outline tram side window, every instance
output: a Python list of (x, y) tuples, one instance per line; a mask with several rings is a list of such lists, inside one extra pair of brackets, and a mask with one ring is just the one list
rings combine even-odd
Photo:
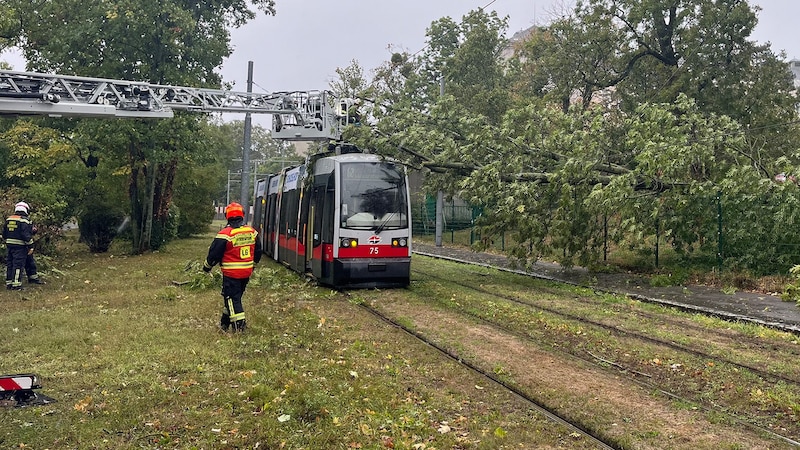
[(297, 224), (298, 204), (298, 190), (295, 189), (290, 191), (285, 192), (281, 204), (281, 223), (279, 226), (283, 235), (284, 234), (288, 236), (295, 236), (297, 232), (296, 228)]
[(276, 222), (275, 211), (276, 210), (277, 194), (272, 193), (268, 197), (264, 227), (264, 237), (266, 244), (264, 248), (267, 253), (271, 253), (274, 248), (273, 242)]
[(308, 214), (312, 214), (313, 219), (313, 223), (310, 224), (313, 235), (313, 239), (312, 246), (315, 247), (321, 244), (321, 230), (324, 212), (324, 198), (325, 186), (314, 186), (310, 193), (309, 209), (314, 213), (309, 212)]
[(275, 194), (270, 194), (267, 199), (266, 213), (265, 216), (264, 227), (267, 233), (273, 232), (274, 230), (275, 218), (274, 220), (276, 207), (277, 195)]
[(321, 237), (323, 243), (333, 243), (334, 213), (334, 203), (335, 199), (334, 182), (335, 181), (334, 177), (330, 177), (324, 193), (324, 198), (322, 202), (322, 208), (320, 212), (321, 220)]

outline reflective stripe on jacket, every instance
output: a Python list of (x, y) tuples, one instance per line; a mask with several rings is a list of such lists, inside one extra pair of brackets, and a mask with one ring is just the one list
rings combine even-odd
[(27, 216), (16, 214), (10, 216), (6, 219), (3, 236), (7, 245), (12, 245), (29, 246), (33, 245), (33, 227)]

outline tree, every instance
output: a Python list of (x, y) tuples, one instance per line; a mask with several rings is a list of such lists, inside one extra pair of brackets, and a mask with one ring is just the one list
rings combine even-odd
[[(795, 137), (796, 102), (785, 65), (765, 48), (747, 41), (756, 17), (745, 2), (736, 0), (644, 1), (581, 1), (572, 14), (533, 34), (496, 85), (521, 87), (523, 93), (492, 104), (501, 108), (480, 107), (467, 95), (471, 73), (449, 81), (460, 89), (435, 96), (432, 81), (436, 68), (470, 67), (458, 64), (465, 55), (481, 56), (480, 43), (459, 39), (458, 29), (472, 29), (470, 19), (458, 27), (446, 18), (434, 23), (427, 54), (409, 66), (409, 58), (398, 57), (382, 74), (404, 74), (402, 90), (395, 87), (383, 100), (375, 127), (377, 138), (360, 131), (357, 137), (413, 166), (429, 168), (435, 175), (430, 186), (446, 188), (484, 209), (483, 234), (513, 233), (518, 244), (509, 251), (527, 260), (553, 255), (566, 264), (595, 262), (604, 243), (615, 243), (643, 250), (652, 244), (652, 236), (659, 236), (682, 255), (715, 255), (718, 250), (718, 207), (748, 219), (725, 221), (726, 259), (731, 266), (763, 268), (768, 260), (787, 262), (787, 255), (774, 250), (755, 253), (753, 236), (763, 243), (779, 238), (791, 244), (799, 239), (775, 223), (794, 219), (793, 184), (775, 185), (775, 173), (798, 173), (798, 155), (786, 145)], [(780, 136), (767, 128), (756, 129), (753, 124), (768, 124), (781, 128)], [(596, 95), (603, 90), (612, 101), (604, 102)], [(488, 23), (475, 29), (501, 31)], [(489, 69), (486, 84), (492, 87), (493, 72)]]
[(588, 0), (578, 2), (573, 13), (554, 22), (546, 31), (546, 38), (532, 39), (520, 49), (533, 85), (541, 85), (542, 78), (549, 80), (544, 90), (558, 98), (566, 111), (570, 98), (582, 100), (582, 107), (587, 108), (598, 92), (605, 92), (619, 102), (624, 111), (631, 112), (643, 102), (672, 102), (682, 93), (694, 99), (703, 111), (726, 115), (749, 127), (749, 144), (768, 159), (774, 159), (793, 144), (792, 133), (775, 133), (766, 128), (795, 121), (797, 99), (790, 74), (781, 58), (771, 52), (768, 46), (754, 43), (749, 38), (757, 22), (757, 8), (752, 8), (746, 0)]
[(501, 55), (507, 44), (504, 34), (507, 27), (507, 19), (498, 17), (493, 10), (491, 14), (479, 9), (467, 13), (459, 24), (448, 17), (433, 22), (427, 32), (429, 39), (421, 58), (421, 63), (416, 77), (409, 77), (410, 83), (421, 83), (419, 91), (425, 94), (426, 102), (435, 102), (440, 93), (440, 80), (443, 80), (444, 91), (453, 95), (462, 104), (492, 120), (498, 120), (507, 106), (508, 88), (505, 72), (506, 67)]
[(336, 72), (339, 77), (339, 80), (333, 80), (329, 83), (335, 98), (345, 99), (354, 99), (368, 94), (369, 89), (367, 80), (365, 78), (363, 69), (356, 60), (351, 60), (350, 65), (344, 68), (337, 68)]
[[(146, 81), (159, 84), (190, 85), (200, 87), (219, 87), (220, 77), (215, 71), (231, 53), (229, 27), (237, 27), (256, 16), (250, 5), (268, 14), (274, 14), (274, 0), (216, 0), (200, 4), (177, 1), (156, 2), (149, 0), (98, 2), (88, 4), (72, 0), (61, 0), (43, 3), (34, 8), (19, 0), (0, 0), (0, 10), (26, 12), (15, 16), (5, 35), (22, 50), (31, 70), (88, 76)], [(140, 252), (161, 245), (160, 239), (152, 241), (153, 231), (163, 230), (170, 220), (170, 210), (178, 162), (193, 151), (202, 140), (195, 134), (204, 118), (198, 115), (179, 115), (174, 119), (154, 123), (141, 120), (115, 121), (105, 125), (104, 145), (100, 149), (127, 162), (129, 203), (134, 224), (133, 251)]]
[[(510, 103), (505, 60), (501, 57), (507, 43), (504, 35), (508, 20), (498, 18), (495, 12), (488, 13), (480, 9), (468, 12), (459, 24), (448, 17), (433, 22), (427, 31), (428, 41), (424, 51), (419, 55), (395, 54), (387, 64), (377, 70), (369, 91), (375, 101), (369, 122), (373, 124), (372, 130), (360, 129), (347, 130), (346, 138), (366, 148), (375, 148), (387, 156), (395, 156), (408, 161), (414, 167), (420, 167), (423, 161), (435, 160), (445, 152), (440, 144), (452, 137), (461, 140), (474, 129), (497, 123)], [(440, 102), (450, 97), (455, 98), (454, 102), (468, 109), (470, 117), (479, 117), (478, 122), (470, 124), (471, 129), (460, 128), (458, 121), (443, 121), (430, 111)], [(428, 191), (442, 190), (452, 193), (456, 177), (443, 171), (439, 171), (426, 178)], [(416, 156), (404, 153), (413, 149)], [(441, 92), (442, 81), (444, 86), (444, 97)]]
[[(257, 164), (257, 171), (262, 174), (276, 172), (285, 165), (302, 159), (294, 155), (294, 147), (290, 142), (273, 139), (268, 129), (254, 123), (251, 127), (251, 151), (250, 159)], [(215, 145), (218, 150), (220, 159), (225, 165), (226, 169), (235, 172), (241, 170), (241, 162), (244, 133), (244, 121), (236, 120), (228, 122), (214, 121), (213, 125), (219, 134), (218, 139), (221, 139)]]
[(74, 159), (75, 145), (59, 130), (42, 126), (32, 121), (24, 120), (13, 121), (5, 120), (0, 127), (0, 184), (3, 188), (2, 202), (7, 212), (13, 210), (13, 204), (23, 199), (32, 206), (31, 214), (40, 231), (37, 236), (37, 250), (46, 253), (51, 251), (56, 239), (60, 236), (63, 224), (71, 218), (76, 210), (77, 205), (73, 181), (74, 167), (71, 163)]
[[(557, 21), (547, 29), (546, 39), (530, 40), (523, 46), (521, 67), (526, 68), (533, 86), (543, 78), (550, 82), (544, 90), (559, 97), (565, 112), (575, 99), (582, 99), (581, 108), (591, 108), (597, 93), (604, 91), (615, 99), (625, 113), (635, 115), (644, 103), (672, 103), (682, 96), (692, 98), (698, 111), (708, 117), (724, 115), (739, 123), (741, 127), (726, 145), (732, 146), (729, 151), (716, 153), (717, 159), (701, 161), (705, 168), (729, 167), (728, 178), (716, 180), (716, 188), (702, 194), (695, 190), (685, 193), (681, 205), (692, 205), (695, 211), (713, 211), (712, 203), (722, 203), (716, 193), (720, 192), (745, 217), (787, 216), (778, 208), (768, 213), (762, 208), (764, 198), (776, 199), (773, 178), (778, 173), (795, 171), (796, 159), (789, 158), (797, 138), (797, 99), (786, 64), (765, 45), (758, 45), (748, 39), (756, 23), (756, 10), (742, 0), (644, 1), (619, 1), (591, 0), (579, 3), (574, 14)], [(673, 205), (668, 208), (684, 212), (671, 223), (660, 218), (659, 229), (678, 248), (699, 248), (698, 242), (718, 242), (709, 233), (690, 236), (681, 231), (681, 224), (697, 222), (689, 209)], [(610, 161), (631, 169), (631, 149), (625, 149), (611, 141), (608, 148)], [(771, 230), (760, 235), (767, 242), (780, 235), (788, 242), (795, 240), (776, 229), (750, 223), (754, 230)], [(727, 247), (737, 247), (738, 226), (729, 223)], [(742, 184), (761, 193), (755, 196), (748, 195)], [(666, 194), (658, 198), (667, 208)], [(747, 212), (760, 211), (760, 216), (750, 216)], [(759, 175), (760, 184), (751, 178)]]

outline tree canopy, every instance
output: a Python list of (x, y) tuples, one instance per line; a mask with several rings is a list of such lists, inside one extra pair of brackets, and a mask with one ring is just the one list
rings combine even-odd
[[(274, 0), (217, 0), (202, 2), (136, 0), (128, 1), (81, 2), (68, 0), (32, 3), (18, 0), (0, 0), (0, 10), (4, 19), (0, 21), (1, 45), (12, 45), (22, 50), (30, 71), (142, 81), (153, 83), (219, 88), (222, 80), (217, 71), (225, 58), (231, 54), (230, 30), (254, 18), (257, 11), (274, 15)], [(99, 124), (90, 120), (72, 121), (60, 127), (84, 152), (93, 151), (102, 165), (114, 165), (113, 172), (126, 174), (129, 212), (133, 222), (132, 231), (133, 251), (139, 252), (158, 247), (174, 233), (177, 211), (174, 207), (174, 189), (180, 165), (189, 165), (201, 154), (214, 151), (203, 137), (205, 117), (194, 114), (177, 114), (174, 119), (155, 122), (144, 120), (112, 121)]]
[[(429, 192), (441, 189), (483, 208), (481, 231), (486, 235), (510, 234), (515, 238), (509, 252), (528, 261), (547, 255), (568, 265), (596, 263), (607, 244), (647, 253), (661, 239), (683, 256), (725, 261), (729, 267), (766, 271), (788, 268), (799, 255), (800, 237), (794, 232), (800, 159), (797, 149), (797, 94), (784, 58), (751, 38), (759, 12), (745, 0), (582, 0), (546, 27), (534, 27), (524, 39), (511, 42), (506, 36), (508, 20), (478, 8), (457, 20), (445, 17), (430, 23), (426, 47), (415, 54), (397, 53), (377, 69), (369, 82), (356, 61), (337, 71), (341, 79), (331, 85), (340, 95), (360, 98), (358, 126), (348, 128), (346, 139), (424, 171)], [(246, 1), (224, 0), (196, 4), (143, 0), (79, 4), (73, 0), (59, 0), (33, 5), (16, 0), (0, 0), (0, 46), (16, 45), (23, 49), (31, 70), (218, 88), (221, 80), (216, 71), (231, 51), (229, 31), (261, 12), (274, 15), (273, 0)], [(122, 184), (134, 226), (134, 250), (141, 251), (156, 245), (168, 231), (180, 189), (200, 189), (190, 178), (226, 171), (238, 150), (234, 128), (209, 124), (203, 116), (181, 114), (168, 121), (39, 120), (54, 131), (37, 130), (25, 122), (3, 127), (0, 160), (5, 163), (5, 184), (24, 185), (21, 176), (52, 168), (24, 156), (55, 153), (76, 163), (63, 177), (85, 172), (104, 174), (104, 182)], [(265, 160), (281, 148), (256, 144)], [(28, 141), (21, 137), (33, 131), (41, 134)], [(100, 162), (89, 170), (88, 161)]]
[[(797, 156), (797, 99), (787, 64), (767, 47), (750, 40), (757, 12), (744, 0), (587, 0), (547, 27), (532, 29), (528, 38), (513, 45), (514, 55), (506, 59), (505, 21), (477, 9), (457, 22), (445, 17), (428, 28), (428, 47), (419, 55), (397, 55), (376, 73), (372, 130), (351, 129), (349, 137), (428, 172), (428, 189), (443, 189), (483, 208), (484, 234), (510, 233), (517, 244), (509, 251), (529, 261), (545, 255), (557, 257), (565, 264), (597, 262), (602, 248), (609, 244), (647, 251), (659, 237), (684, 256), (700, 255), (713, 260), (720, 252), (728, 265), (763, 270), (789, 266), (795, 255), (785, 250), (800, 243), (800, 237), (787, 225), (794, 224), (797, 184), (775, 182), (777, 174), (800, 174)], [(439, 76), (445, 79), (443, 92), (437, 92)]]

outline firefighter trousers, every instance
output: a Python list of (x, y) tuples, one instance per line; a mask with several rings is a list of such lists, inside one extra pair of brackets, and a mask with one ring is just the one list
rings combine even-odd
[(242, 298), (250, 278), (239, 279), (223, 276), (222, 290), (223, 304), (223, 308), (219, 326), (226, 331), (231, 325), (235, 331), (243, 331), (245, 324), (245, 313), (243, 307)]
[(22, 273), (26, 268), (26, 264), (28, 256), (28, 251), (27, 246), (21, 245), (7, 244), (7, 252), (6, 265), (7, 269), (6, 274), (6, 284), (7, 288), (19, 288), (22, 284)]

